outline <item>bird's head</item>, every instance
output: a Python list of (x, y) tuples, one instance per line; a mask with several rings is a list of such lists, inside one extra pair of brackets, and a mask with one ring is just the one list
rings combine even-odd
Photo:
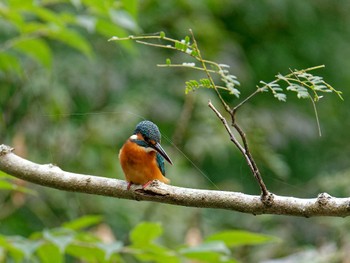
[(166, 160), (171, 164), (172, 164), (172, 162), (170, 158), (166, 153), (160, 144), (161, 140), (161, 134), (157, 126), (157, 125), (150, 121), (146, 120), (139, 123), (138, 124), (135, 129), (133, 134), (130, 138), (133, 142), (137, 143), (139, 146), (144, 147), (146, 151), (155, 151), (159, 153)]

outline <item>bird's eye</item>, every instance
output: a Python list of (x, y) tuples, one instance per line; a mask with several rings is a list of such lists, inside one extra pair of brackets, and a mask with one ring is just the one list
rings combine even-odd
[(143, 136), (144, 139), (147, 143), (149, 140), (150, 139), (146, 136)]

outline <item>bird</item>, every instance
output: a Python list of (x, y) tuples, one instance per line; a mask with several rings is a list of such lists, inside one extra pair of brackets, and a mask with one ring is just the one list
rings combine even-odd
[(158, 180), (169, 185), (170, 180), (165, 177), (165, 170), (164, 159), (171, 164), (173, 164), (170, 158), (160, 144), (161, 140), (161, 135), (157, 125), (150, 121), (146, 120), (138, 123), (133, 133), (126, 141), (119, 152), (119, 160), (127, 182), (128, 182), (127, 189), (128, 191), (133, 183), (141, 185), (144, 190), (153, 180)]

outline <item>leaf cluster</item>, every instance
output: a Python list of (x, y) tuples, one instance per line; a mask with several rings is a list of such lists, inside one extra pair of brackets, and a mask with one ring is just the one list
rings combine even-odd
[[(168, 57), (165, 64), (159, 64), (160, 67), (176, 67), (191, 68), (195, 70), (202, 71), (206, 74), (207, 78), (202, 78), (198, 80), (190, 80), (185, 82), (185, 93), (187, 94), (200, 88), (211, 88), (217, 90), (224, 90), (239, 99), (241, 91), (237, 88), (241, 85), (236, 76), (229, 71), (230, 66), (225, 64), (220, 64), (216, 62), (208, 60), (202, 58), (201, 53), (193, 34), (191, 30), (192, 37), (186, 36), (182, 39), (178, 40), (173, 38), (167, 37), (163, 31), (158, 34), (143, 36), (130, 36), (125, 38), (121, 38), (114, 36), (109, 41), (134, 40), (138, 43), (146, 45), (165, 49), (169, 49), (183, 53), (194, 59), (194, 62), (185, 62), (173, 63)], [(285, 91), (291, 91), (296, 93), (298, 98), (313, 98), (314, 102), (319, 101), (322, 97), (319, 93), (329, 93), (334, 92), (341, 98), (342, 92), (335, 89), (321, 77), (310, 73), (312, 71), (324, 67), (323, 65), (300, 70), (291, 70), (291, 73), (285, 75), (277, 74), (276, 79), (270, 82), (260, 81), (261, 86), (257, 85), (257, 90), (247, 99), (250, 99), (258, 93), (271, 91), (274, 97), (281, 101), (286, 101), (287, 97)], [(217, 84), (212, 75), (218, 75), (222, 84)], [(286, 82), (287, 86), (285, 90), (281, 87), (280, 82)], [(161, 41), (165, 43), (159, 42), (155, 43), (150, 41), (154, 39)]]
[(112, 1), (85, 1), (69, 2), (62, 0), (58, 0), (50, 3), (30, 1), (8, 1), (0, 5), (0, 23), (2, 28), (6, 33), (2, 35), (0, 47), (0, 72), (9, 72), (17, 74), (21, 74), (23, 63), (23, 58), (29, 58), (48, 68), (52, 67), (53, 55), (52, 45), (49, 41), (57, 41), (78, 51), (91, 59), (94, 55), (93, 49), (87, 38), (81, 33), (84, 31), (91, 35), (94, 34), (101, 35), (105, 37), (115, 34), (126, 34), (127, 30), (137, 31), (138, 27), (134, 19), (137, 9), (135, 5), (136, 1), (124, 1), (122, 5)]
[(103, 242), (97, 235), (85, 229), (98, 225), (103, 219), (99, 216), (95, 216), (91, 215), (82, 217), (73, 221), (65, 223), (60, 228), (48, 229), (32, 234), (28, 239), (20, 236), (0, 236), (0, 260), (11, 260), (15, 262), (31, 261), (42, 262), (65, 262), (66, 257), (87, 262), (126, 262), (127, 257), (132, 257), (142, 262), (182, 262), (182, 260), (199, 260), (202, 262), (222, 262), (231, 263), (238, 262), (232, 258), (231, 248), (246, 245), (256, 245), (279, 241), (275, 238), (270, 236), (243, 231), (225, 231), (208, 236), (202, 243), (196, 246), (189, 246), (184, 244), (175, 248), (171, 248), (160, 245), (156, 240), (161, 237), (163, 230), (162, 226), (158, 223), (144, 222), (139, 224), (131, 231), (129, 236), (130, 242), (127, 244), (119, 240), (108, 243)]
[(276, 99), (286, 102), (287, 96), (284, 92), (283, 88), (281, 87), (280, 82), (284, 82), (287, 86), (285, 90), (295, 92), (298, 98), (308, 99), (311, 98), (316, 102), (320, 100), (323, 96), (319, 93), (328, 93), (335, 92), (342, 100), (342, 92), (334, 89), (331, 85), (324, 81), (322, 77), (314, 75), (308, 72), (325, 66), (322, 65), (320, 66), (314, 67), (302, 70), (291, 70), (291, 73), (286, 75), (278, 74), (276, 76), (276, 80), (269, 83), (263, 82), (265, 81), (260, 81), (261, 87), (257, 87), (263, 90), (261, 91), (266, 91), (270, 90)]
[[(173, 63), (170, 58), (166, 58), (166, 63), (157, 65), (160, 67), (173, 67), (192, 68), (192, 69), (214, 74), (218, 76), (222, 83), (217, 85), (214, 83), (210, 76), (196, 80), (192, 80), (186, 81), (185, 94), (200, 88), (205, 88), (220, 89), (228, 91), (231, 94), (239, 97), (240, 92), (237, 88), (240, 84), (236, 76), (230, 73), (228, 69), (231, 66), (224, 64), (220, 64), (213, 61), (205, 60), (202, 57), (197, 44), (193, 37), (187, 36), (179, 40), (167, 37), (164, 32), (160, 32), (159, 34), (143, 36), (130, 36), (126, 38), (121, 38), (114, 36), (109, 41), (135, 40), (138, 43), (150, 46), (173, 50), (183, 53), (191, 57), (195, 61), (191, 62), (187, 62)], [(162, 41), (161, 43), (150, 42), (150, 40), (155, 39)]]

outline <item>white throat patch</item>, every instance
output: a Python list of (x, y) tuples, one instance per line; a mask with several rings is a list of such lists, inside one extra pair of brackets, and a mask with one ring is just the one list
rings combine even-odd
[(131, 135), (130, 138), (132, 140), (134, 140), (138, 139), (137, 135), (135, 134)]
[[(145, 151), (145, 152), (150, 153), (148, 152), (156, 151), (156, 150), (150, 147), (142, 147)], [(129, 138), (132, 140), (137, 140), (138, 138), (139, 137), (135, 134), (131, 135)]]
[(149, 152), (156, 151), (156, 150), (150, 147), (145, 147), (144, 150), (148, 153)]

